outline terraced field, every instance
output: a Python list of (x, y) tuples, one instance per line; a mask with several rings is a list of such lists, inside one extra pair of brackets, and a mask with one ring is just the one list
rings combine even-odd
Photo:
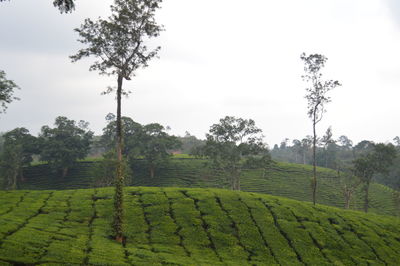
[[(134, 180), (128, 184), (136, 186), (169, 187), (229, 188), (229, 182), (222, 172), (213, 169), (209, 169), (206, 165), (207, 161), (198, 159), (172, 159), (171, 163), (156, 171), (154, 178), (150, 178), (144, 162), (138, 159), (133, 165)], [(243, 191), (265, 193), (305, 201), (311, 201), (311, 190), (310, 179), (312, 175), (312, 166), (284, 163), (277, 163), (266, 171), (259, 169), (242, 171), (241, 185)], [(19, 188), (24, 189), (64, 189), (87, 188), (93, 187), (94, 181), (91, 170), (95, 162), (82, 162), (75, 168), (71, 169), (70, 175), (63, 179), (51, 174), (45, 165), (31, 167), (27, 169), (25, 175), (27, 179)], [(317, 202), (323, 204), (342, 208), (344, 204), (344, 198), (340, 183), (333, 170), (318, 167), (318, 179)], [(393, 195), (394, 191), (380, 184), (372, 183), (370, 190), (370, 212), (389, 215), (399, 215), (399, 208), (395, 203)], [(363, 196), (361, 187), (355, 194), (351, 203), (351, 209), (362, 210), (363, 204)]]
[(26, 191), (0, 192), (0, 265), (23, 264), (120, 265), (320, 265), (400, 265), (400, 222), (398, 218), (348, 211), (320, 205), (314, 207), (309, 203), (296, 201), (257, 193), (235, 192), (218, 189), (128, 187), (125, 191), (125, 225), (126, 239), (122, 245), (110, 239), (113, 188), (57, 191)]

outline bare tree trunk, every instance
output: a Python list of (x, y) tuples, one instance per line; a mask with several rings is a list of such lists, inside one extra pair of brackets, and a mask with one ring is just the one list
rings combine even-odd
[(20, 182), (24, 182), (25, 181), (24, 172), (23, 174), (23, 169), (22, 166), (19, 172), (19, 178)]
[(150, 174), (150, 178), (154, 178), (155, 172), (154, 166), (150, 166), (149, 168)]
[(328, 168), (328, 153), (326, 149), (325, 152), (325, 167)]
[(349, 209), (350, 208), (350, 204), (352, 193), (352, 192), (349, 188), (345, 187), (344, 189), (345, 203), (345, 209)]
[(122, 131), (121, 108), (121, 104), (122, 88), (123, 78), (122, 74), (118, 74), (117, 101), (117, 119), (116, 123), (117, 137), (117, 148), (116, 146), (117, 154), (117, 160), (116, 185), (114, 201), (115, 212), (114, 215), (113, 227), (115, 234), (115, 240), (121, 243), (123, 242), (123, 184), (124, 180), (122, 166)]
[(369, 187), (370, 181), (367, 181), (364, 188), (365, 190), (365, 197), (364, 206), (364, 210), (367, 214), (369, 206)]
[(16, 190), (17, 186), (17, 182), (18, 172), (19, 171), (15, 170), (12, 176), (11, 185), (11, 190)]
[(315, 114), (314, 112), (313, 129), (313, 174), (312, 189), (312, 193), (313, 203), (315, 206), (316, 202), (316, 191), (317, 185), (316, 166), (316, 121)]

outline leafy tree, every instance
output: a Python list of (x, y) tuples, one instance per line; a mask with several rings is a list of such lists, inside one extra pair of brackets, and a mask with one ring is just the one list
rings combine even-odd
[[(74, 0), (54, 0), (53, 3), (54, 6), (59, 8), (60, 12), (62, 13), (66, 12), (64, 13), (72, 12), (74, 10), (75, 6)], [(5, 0), (0, 0), (0, 2), (3, 2), (7, 0)]]
[(379, 173), (387, 173), (388, 170), (396, 156), (396, 151), (395, 147), (391, 144), (386, 145), (381, 143), (379, 144), (374, 144), (373, 151), (353, 161), (353, 163), (356, 175), (361, 178), (361, 179), (364, 184), (365, 197), (364, 200), (364, 211), (367, 212), (369, 207), (369, 186), (374, 174)]
[(295, 156), (295, 163), (299, 163), (298, 158), (299, 154), (301, 157), (303, 153), (302, 152), (302, 142), (300, 140), (296, 139), (295, 138), (292, 142), (292, 151), (294, 152)]
[(144, 126), (141, 133), (140, 137), (141, 149), (141, 153), (148, 164), (150, 176), (152, 179), (154, 176), (156, 167), (161, 164), (167, 162), (171, 155), (170, 151), (176, 149), (180, 148), (182, 144), (175, 136), (171, 136), (166, 133), (163, 126), (157, 123), (153, 123)]
[[(94, 178), (94, 187), (105, 187), (109, 186), (114, 185), (115, 181), (116, 181), (116, 177), (118, 162), (116, 158), (116, 153), (115, 148), (108, 151), (103, 154), (103, 159), (95, 164), (97, 165), (93, 169), (92, 174)], [(127, 177), (133, 176), (131, 170), (128, 166), (127, 158), (126, 160), (125, 157), (122, 164), (123, 171)]]
[(62, 116), (58, 116), (55, 121), (55, 127), (51, 128), (48, 126), (42, 126), (39, 137), (41, 149), (40, 156), (41, 160), (47, 161), (53, 170), (62, 172), (61, 177), (64, 178), (67, 174), (69, 168), (73, 166), (78, 159), (84, 159), (87, 155), (90, 149), (90, 144), (93, 134), (94, 133), (87, 129), (88, 124), (81, 120), (77, 125), (75, 121)]
[(242, 168), (246, 165), (248, 166), (251, 161), (252, 165), (258, 161), (258, 165), (265, 165), (270, 162), (270, 156), (266, 144), (264, 144), (262, 140), (261, 129), (257, 128), (254, 121), (251, 119), (236, 118), (232, 116), (226, 116), (217, 124), (212, 125), (209, 131), (209, 134), (206, 134), (207, 139), (204, 148), (204, 154), (210, 158), (212, 163), (214, 166), (223, 170), (229, 175), (231, 183), (231, 188), (234, 190), (240, 190), (240, 177)]
[(393, 138), (394, 144), (395, 142), (396, 147), (400, 147), (400, 137), (398, 136), (397, 136)]
[(310, 152), (310, 149), (313, 142), (312, 136), (308, 135), (306, 137), (301, 140), (302, 148), (303, 160), (303, 164), (306, 164), (307, 162), (307, 156)]
[(11, 103), (14, 100), (19, 100), (19, 98), (13, 96), (14, 90), (19, 88), (12, 80), (8, 80), (6, 77), (6, 73), (0, 69), (0, 113), (4, 113), (5, 112), (7, 108), (7, 104)]
[[(157, 24), (154, 18), (155, 12), (160, 6), (161, 0), (115, 0), (111, 7), (112, 15), (106, 20), (99, 18), (96, 22), (90, 19), (86, 19), (79, 29), (75, 29), (80, 35), (79, 41), (87, 46), (87, 48), (82, 49), (75, 55), (71, 56), (72, 61), (75, 62), (87, 56), (93, 56), (99, 59), (91, 65), (90, 70), (95, 70), (100, 72), (100, 74), (113, 75), (117, 76), (117, 86), (116, 90), (117, 106), (116, 134), (117, 136), (117, 153), (119, 165), (117, 168), (117, 180), (116, 184), (114, 225), (116, 241), (122, 242), (123, 238), (123, 230), (122, 226), (123, 214), (123, 185), (122, 160), (122, 142), (121, 97), (129, 93), (123, 89), (123, 80), (130, 80), (134, 75), (136, 70), (142, 67), (146, 67), (151, 59), (156, 56), (160, 48), (158, 47), (152, 50), (147, 47), (145, 43), (150, 38), (157, 37), (162, 30), (161, 26)], [(110, 87), (106, 93), (110, 93), (115, 90)]]
[[(123, 143), (122, 152), (123, 156), (127, 157), (129, 156), (133, 157), (137, 157), (140, 153), (140, 137), (142, 130), (142, 125), (134, 121), (128, 117), (121, 117), (122, 127), (122, 133)], [(108, 124), (103, 130), (103, 134), (101, 137), (101, 142), (107, 151), (114, 150), (114, 152), (117, 143), (116, 132), (117, 124), (115, 119), (111, 118)]]
[(329, 103), (331, 100), (327, 93), (336, 87), (341, 85), (338, 81), (330, 80), (323, 80), (321, 70), (325, 65), (327, 59), (324, 55), (316, 54), (306, 55), (304, 52), (300, 57), (303, 61), (305, 65), (304, 68), (305, 73), (302, 77), (304, 81), (311, 85), (305, 89), (307, 93), (305, 97), (308, 102), (308, 115), (312, 121), (313, 129), (313, 170), (312, 193), (313, 203), (315, 206), (316, 200), (317, 179), (316, 174), (316, 146), (317, 142), (316, 125), (322, 120), (325, 109), (325, 104)]
[(374, 147), (374, 142), (366, 140), (362, 140), (364, 141), (360, 141), (358, 144), (354, 146), (353, 151), (353, 155), (355, 159), (367, 154), (373, 151)]
[(4, 145), (3, 150), (1, 155), (0, 168), (0, 172), (2, 176), (5, 181), (5, 187), (9, 189), (16, 189), (17, 185), (18, 177), (21, 181), (24, 179), (23, 172), (23, 167), (29, 165), (32, 161), (32, 155), (38, 152), (37, 146), (37, 142), (35, 137), (29, 134), (29, 131), (25, 128), (17, 128), (4, 134)]
[(191, 135), (187, 130), (184, 137), (178, 137), (182, 144), (181, 152), (185, 154), (192, 154), (197, 150), (200, 148), (197, 148), (205, 145), (205, 141), (197, 138), (195, 137), (197, 136)]
[(362, 182), (362, 180), (356, 175), (355, 170), (347, 165), (342, 161), (338, 161), (337, 164), (337, 173), (339, 180), (343, 193), (345, 201), (345, 205), (344, 208), (349, 210), (350, 206), (351, 198), (358, 187)]
[(333, 140), (332, 128), (330, 127), (329, 127), (326, 132), (324, 136), (322, 137), (320, 141), (323, 146), (325, 162), (325, 167), (328, 167), (329, 156), (328, 155), (328, 148), (333, 144), (335, 144), (335, 140)]
[(343, 135), (338, 138), (338, 141), (343, 148), (347, 149), (351, 149), (353, 146), (353, 141), (348, 138), (347, 136)]

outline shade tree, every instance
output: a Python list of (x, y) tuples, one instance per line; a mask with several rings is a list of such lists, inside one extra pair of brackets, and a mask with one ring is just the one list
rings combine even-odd
[(265, 167), (270, 161), (270, 156), (267, 146), (263, 141), (262, 130), (256, 127), (254, 120), (238, 118), (231, 116), (227, 116), (224, 118), (220, 119), (219, 123), (211, 125), (208, 135), (206, 133), (206, 143), (203, 149), (203, 154), (209, 158), (213, 167), (223, 170), (229, 178), (232, 190), (240, 190), (240, 180), (241, 172), (244, 166), (249, 166), (249, 163), (253, 164), (257, 164), (258, 167), (263, 166)]
[(24, 180), (23, 167), (28, 166), (33, 160), (33, 155), (38, 153), (38, 149), (37, 140), (34, 136), (32, 136), (26, 128), (16, 128), (8, 132), (3, 135), (4, 140), (3, 147), (0, 157), (0, 174), (4, 181), (4, 185), (6, 189), (16, 189), (19, 180), (22, 181)]
[(327, 94), (330, 90), (342, 85), (336, 80), (323, 80), (321, 71), (327, 60), (325, 56), (318, 54), (314, 54), (306, 55), (304, 52), (300, 57), (304, 64), (304, 70), (305, 74), (301, 77), (308, 85), (306, 88), (306, 93), (305, 97), (308, 103), (307, 109), (307, 113), (312, 122), (313, 132), (313, 169), (312, 192), (312, 198), (314, 206), (316, 201), (317, 177), (316, 174), (316, 154), (317, 140), (316, 125), (321, 121), (326, 110), (324, 106), (332, 100)]
[(40, 155), (40, 159), (48, 162), (53, 171), (60, 173), (62, 178), (66, 177), (70, 168), (76, 163), (78, 159), (84, 159), (90, 150), (90, 143), (94, 133), (87, 128), (88, 124), (84, 121), (77, 122), (66, 117), (60, 116), (55, 119), (54, 127), (52, 128), (46, 125), (42, 127), (39, 135)]
[(395, 147), (391, 144), (384, 145), (386, 144), (378, 143), (380, 144), (373, 144), (373, 149), (370, 153), (365, 154), (353, 161), (353, 166), (356, 174), (361, 180), (364, 186), (364, 211), (367, 212), (369, 207), (369, 187), (372, 180), (375, 174), (380, 173), (384, 174), (388, 173), (389, 168), (393, 163), (396, 156), (396, 151)]
[(116, 130), (117, 142), (116, 149), (118, 164), (116, 177), (115, 212), (113, 226), (115, 230), (115, 236), (117, 241), (122, 242), (123, 238), (123, 230), (122, 226), (123, 216), (123, 194), (122, 149), (123, 143), (121, 113), (121, 99), (124, 94), (126, 95), (130, 92), (123, 88), (123, 81), (131, 79), (139, 68), (147, 67), (150, 60), (156, 56), (160, 47), (151, 48), (147, 46), (148, 40), (158, 36), (162, 30), (162, 26), (158, 25), (155, 20), (155, 11), (160, 8), (161, 0), (115, 0), (113, 5), (111, 5), (111, 16), (107, 19), (98, 18), (95, 22), (88, 18), (84, 22), (79, 28), (75, 29), (79, 36), (79, 41), (86, 46), (78, 51), (75, 55), (71, 56), (72, 61), (75, 62), (89, 56), (95, 57), (97, 60), (90, 66), (89, 70), (97, 71), (103, 75), (111, 75), (116, 77), (117, 86), (108, 88), (106, 93), (116, 92), (117, 106)]
[(6, 74), (4, 71), (0, 70), (0, 113), (4, 113), (11, 102), (15, 100), (19, 100), (19, 98), (14, 96), (14, 91), (19, 88), (14, 82), (14, 81), (7, 79)]

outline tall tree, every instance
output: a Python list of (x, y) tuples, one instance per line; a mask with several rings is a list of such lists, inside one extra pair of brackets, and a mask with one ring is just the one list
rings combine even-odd
[[(101, 74), (117, 76), (117, 86), (116, 90), (117, 106), (116, 134), (117, 136), (117, 157), (118, 161), (115, 200), (115, 210), (114, 221), (115, 237), (117, 241), (122, 242), (123, 238), (123, 185), (122, 160), (122, 145), (121, 100), (122, 95), (130, 93), (123, 89), (123, 81), (131, 79), (134, 75), (136, 70), (142, 67), (146, 67), (151, 59), (156, 56), (160, 48), (150, 49), (147, 47), (146, 42), (149, 38), (157, 37), (162, 30), (162, 26), (158, 25), (155, 20), (155, 12), (160, 6), (162, 0), (115, 0), (111, 7), (112, 15), (106, 20), (99, 18), (96, 22), (90, 19), (86, 19), (79, 29), (75, 29), (80, 35), (79, 41), (88, 47), (80, 50), (70, 58), (75, 62), (85, 57), (93, 56), (99, 59), (90, 66), (90, 70), (96, 70)], [(107, 93), (114, 91), (114, 89), (108, 88)]]
[(14, 90), (19, 88), (12, 80), (8, 80), (6, 77), (6, 73), (4, 71), (0, 70), (0, 113), (4, 113), (7, 109), (7, 105), (13, 101), (14, 100), (19, 100), (19, 98), (13, 96)]
[(364, 211), (368, 213), (369, 203), (369, 189), (370, 183), (374, 175), (378, 173), (387, 173), (388, 169), (392, 164), (396, 156), (396, 151), (395, 147), (391, 144), (386, 145), (381, 143), (379, 144), (373, 144), (373, 151), (353, 161), (353, 163), (356, 175), (361, 179), (364, 184), (364, 190), (365, 194), (364, 199)]
[(24, 179), (23, 172), (23, 167), (28, 165), (33, 161), (32, 155), (38, 152), (37, 146), (37, 142), (35, 137), (29, 134), (29, 131), (25, 128), (17, 128), (4, 134), (4, 145), (2, 153), (0, 159), (0, 172), (5, 182), (5, 187), (8, 189), (16, 189), (18, 179), (22, 180)]
[(246, 120), (248, 119), (237, 118), (230, 116), (226, 116), (217, 124), (212, 125), (207, 136), (206, 144), (204, 147), (204, 154), (210, 158), (215, 167), (223, 170), (229, 175), (231, 183), (231, 188), (234, 190), (240, 190), (240, 177), (242, 168), (251, 164), (257, 164), (257, 166), (264, 166), (270, 162), (270, 156), (266, 144), (263, 143), (262, 131), (257, 127), (252, 119)]
[(153, 123), (143, 126), (142, 132), (140, 137), (141, 149), (141, 153), (146, 161), (148, 165), (150, 177), (153, 178), (155, 174), (156, 167), (163, 163), (167, 162), (171, 155), (170, 151), (179, 148), (183, 144), (176, 138), (178, 137), (168, 135), (165, 131), (163, 126), (157, 123)]
[(88, 128), (88, 123), (81, 120), (77, 125), (75, 121), (62, 116), (56, 118), (54, 128), (50, 128), (49, 126), (44, 126), (41, 128), (41, 132), (39, 136), (40, 150), (41, 150), (40, 155), (41, 160), (48, 162), (53, 170), (61, 173), (61, 177), (63, 178), (67, 175), (69, 168), (73, 166), (78, 159), (84, 159), (87, 155), (90, 149), (90, 144), (93, 134)]
[(323, 80), (321, 70), (325, 65), (327, 59), (325, 56), (318, 54), (313, 54), (307, 55), (304, 53), (299, 57), (303, 60), (305, 73), (301, 78), (310, 85), (306, 89), (307, 93), (305, 97), (308, 102), (308, 115), (312, 121), (313, 131), (313, 169), (312, 192), (313, 203), (315, 206), (316, 200), (317, 179), (316, 172), (316, 148), (317, 140), (316, 125), (322, 120), (325, 109), (325, 104), (329, 103), (331, 100), (327, 93), (336, 87), (341, 85), (337, 80)]

